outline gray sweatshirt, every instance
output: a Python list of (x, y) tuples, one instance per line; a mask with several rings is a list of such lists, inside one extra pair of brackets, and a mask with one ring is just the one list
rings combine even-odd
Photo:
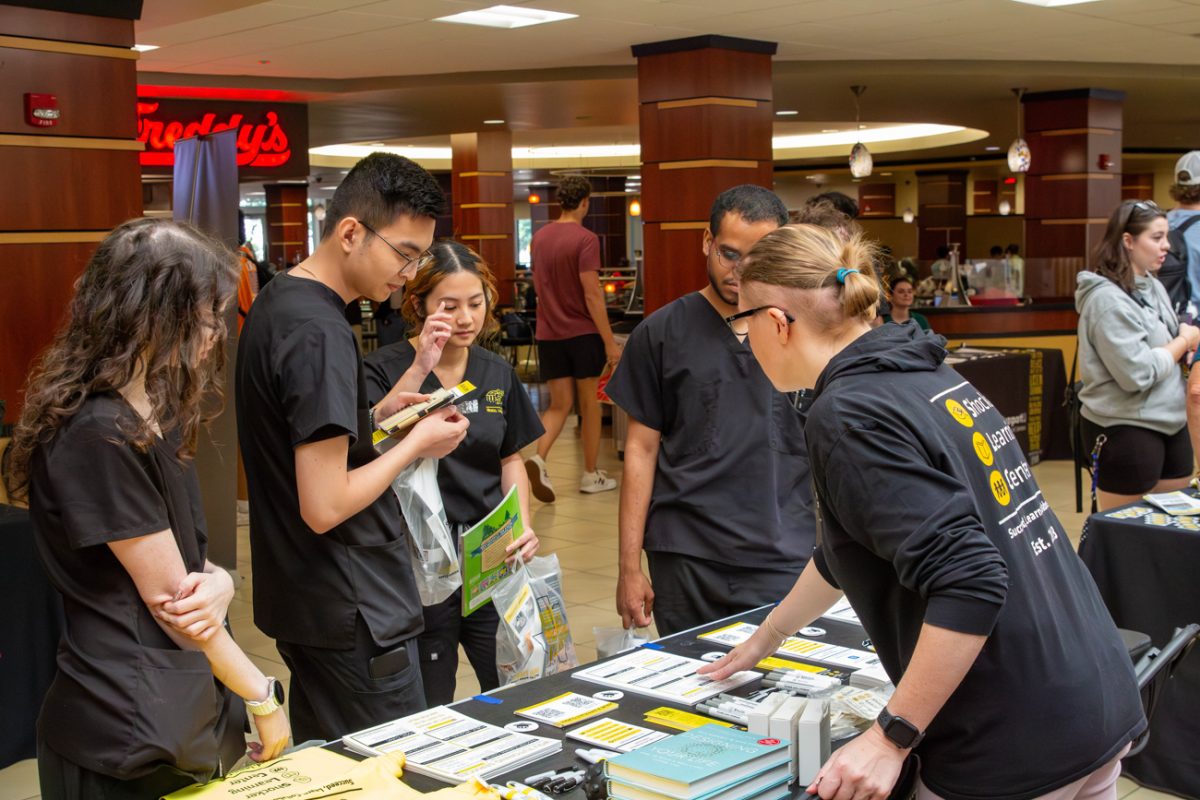
[(1168, 435), (1176, 433), (1186, 425), (1186, 384), (1182, 369), (1162, 347), (1178, 334), (1178, 323), (1165, 290), (1158, 280), (1149, 276), (1136, 278), (1134, 298), (1111, 280), (1086, 270), (1077, 274), (1076, 308), (1080, 316), (1078, 327), (1079, 374), (1084, 385), (1080, 395), (1083, 416), (1099, 426), (1130, 425), (1146, 428)]

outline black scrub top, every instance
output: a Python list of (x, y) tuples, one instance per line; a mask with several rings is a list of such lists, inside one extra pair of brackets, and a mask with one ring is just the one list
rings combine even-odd
[(144, 453), (125, 443), (136, 414), (116, 393), (89, 396), (77, 413), (33, 456), (29, 505), (39, 556), (51, 582), (63, 596), (66, 626), (58, 653), (58, 672), (46, 695), (38, 724), (40, 737), (61, 756), (85, 768), (120, 779), (141, 777), (164, 763), (203, 780), (232, 766), (244, 750), (244, 708), (214, 677), (204, 653), (179, 649), (155, 622), (131, 578), (107, 544), (170, 529), (188, 573), (204, 570), (207, 539), (195, 468), (176, 459), (178, 435), (160, 438)]
[(295, 469), (295, 447), (340, 436), (350, 437), (346, 468), (355, 469), (375, 459), (361, 359), (355, 337), (344, 316), (345, 304), (338, 294), (322, 283), (285, 273), (262, 289), (251, 308), (239, 339), (235, 397), (239, 437), (249, 490), (251, 552), (254, 560), (254, 622), (259, 629), (275, 639), (304, 646), (346, 650), (354, 648), (356, 619), (361, 615), (378, 647), (391, 647), (422, 632), (424, 619), (410, 564), (406, 529), (394, 494), (389, 488), (362, 510), (323, 534), (314, 533), (301, 516)]
[[(504, 497), (501, 487), (501, 461), (541, 437), (544, 429), (524, 387), (507, 361), (480, 346), (471, 345), (464, 380), (471, 382), (477, 389), (456, 404), (458, 409), (470, 422), (467, 434), (460, 446), (438, 463), (438, 481), (448, 520), (451, 524), (472, 525), (485, 517)], [(378, 403), (414, 362), (416, 352), (410, 342), (404, 341), (373, 351), (365, 360), (369, 397), (372, 404)], [(421, 393), (431, 393), (443, 387), (432, 371), (421, 385)]]
[(606, 390), (615, 403), (636, 420), (662, 434), (644, 541), (644, 550), (688, 555), (740, 567), (800, 571), (812, 555), (816, 528), (811, 505), (811, 483), (798, 393), (784, 394), (776, 391), (756, 362), (748, 346), (737, 339), (714, 307), (699, 293), (689, 294), (656, 311), (633, 331)]

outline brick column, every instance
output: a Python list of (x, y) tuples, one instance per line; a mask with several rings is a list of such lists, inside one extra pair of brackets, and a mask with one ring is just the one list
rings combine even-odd
[(776, 43), (710, 35), (633, 46), (632, 51), (638, 62), (644, 254), (645, 304), (647, 314), (686, 293), (703, 287), (707, 281), (701, 246), (712, 201), (723, 190), (745, 182), (773, 187), (772, 123), (774, 119), (771, 57), (776, 51)]
[(500, 304), (508, 305), (513, 302), (515, 263), (512, 163), (512, 136), (510, 131), (489, 131), (484, 132), (452, 134), (452, 199), (454, 236), (478, 252), (490, 266), (496, 278)]
[(287, 267), (298, 254), (301, 259), (308, 257), (308, 227), (307, 186), (302, 184), (266, 184), (264, 188), (267, 205), (267, 240), (268, 260), (277, 266)]
[(1077, 89), (1024, 95), (1024, 137), (1029, 144), (1033, 161), (1025, 183), (1026, 293), (1037, 299), (1070, 298), (1075, 290), (1075, 274), (1090, 263), (1093, 251), (1102, 238), (1109, 215), (1121, 199), (1123, 92), (1101, 89)]

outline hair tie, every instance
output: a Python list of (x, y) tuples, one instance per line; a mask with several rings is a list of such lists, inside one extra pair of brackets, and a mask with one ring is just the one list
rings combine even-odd
[(836, 275), (836, 279), (839, 284), (845, 284), (846, 276), (851, 273), (860, 273), (860, 270), (853, 268), (838, 268)]

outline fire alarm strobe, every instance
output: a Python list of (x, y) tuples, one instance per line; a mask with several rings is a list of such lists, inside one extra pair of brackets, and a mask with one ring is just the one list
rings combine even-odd
[(48, 94), (27, 93), (23, 96), (25, 100), (26, 120), (27, 124), (37, 127), (52, 127), (58, 124), (60, 112), (56, 95)]

